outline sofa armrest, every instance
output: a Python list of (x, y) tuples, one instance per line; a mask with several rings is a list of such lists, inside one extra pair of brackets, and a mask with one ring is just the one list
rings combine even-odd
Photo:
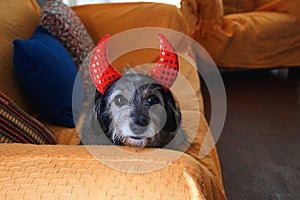
[(17, 105), (30, 114), (33, 114), (33, 110), (23, 94), (21, 89), (19, 83), (16, 78), (13, 63), (13, 40), (18, 39), (28, 39), (36, 27), (38, 18), (40, 11), (39, 7), (35, 0), (23, 0), (21, 1), (1, 1), (0, 4), (0, 46), (0, 91), (2, 92), (12, 99)]
[[(133, 149), (124, 147), (104, 146), (90, 146), (88, 150), (83, 146), (67, 146), (61, 145), (57, 146), (45, 145), (41, 146), (37, 145), (23, 144), (0, 144), (0, 189), (2, 197), (8, 199), (55, 199), (151, 199), (154, 197), (162, 199), (226, 199), (221, 184), (215, 179), (207, 168), (203, 166), (190, 156), (179, 152), (169, 150), (149, 149)], [(93, 149), (101, 155), (96, 157), (90, 153)], [(178, 160), (170, 162), (172, 156), (181, 156)], [(156, 156), (150, 155), (154, 151), (160, 151)], [(148, 169), (148, 171), (141, 172), (141, 169)]]

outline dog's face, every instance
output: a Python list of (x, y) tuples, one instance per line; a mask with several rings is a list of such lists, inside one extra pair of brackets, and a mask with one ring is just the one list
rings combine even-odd
[(96, 92), (95, 109), (98, 121), (103, 131), (112, 142), (117, 145), (123, 145), (137, 147), (141, 148), (146, 147), (162, 147), (168, 144), (174, 137), (180, 125), (181, 119), (181, 114), (170, 91), (165, 89), (153, 79), (149, 76), (133, 72), (128, 72), (119, 79), (110, 84), (104, 94)]

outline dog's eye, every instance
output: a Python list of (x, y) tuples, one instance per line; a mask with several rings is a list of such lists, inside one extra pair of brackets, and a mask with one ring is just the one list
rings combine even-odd
[(127, 104), (128, 102), (126, 98), (122, 95), (117, 95), (114, 99), (115, 104), (120, 107)]
[(149, 96), (146, 100), (146, 102), (149, 106), (150, 105), (158, 104), (159, 102), (159, 98), (157, 96), (151, 95), (153, 96)]

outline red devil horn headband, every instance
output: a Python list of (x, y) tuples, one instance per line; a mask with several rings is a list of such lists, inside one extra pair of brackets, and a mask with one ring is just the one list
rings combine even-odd
[(109, 37), (108, 35), (103, 38), (100, 41), (97, 45), (93, 50), (90, 61), (90, 75), (96, 87), (101, 94), (103, 94), (110, 83), (122, 76), (122, 74), (117, 71), (110, 63), (108, 60), (107, 56), (108, 52), (107, 53), (108, 47), (108, 41)]
[[(114, 81), (123, 75), (115, 69), (108, 60), (107, 54), (108, 41), (109, 37), (108, 35), (101, 39), (101, 40), (93, 50), (90, 61), (90, 75), (96, 87), (101, 94), (103, 94), (109, 85)], [(156, 65), (147, 75), (153, 78), (166, 88), (170, 88), (176, 79), (179, 70), (178, 57), (173, 48), (170, 42), (161, 34), (159, 34), (160, 48), (160, 55)]]

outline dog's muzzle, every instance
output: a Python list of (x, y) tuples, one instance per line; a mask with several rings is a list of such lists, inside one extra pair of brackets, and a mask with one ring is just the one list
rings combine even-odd
[(166, 113), (163, 107), (159, 105), (155, 105), (148, 109), (144, 107), (144, 108), (138, 111), (135, 109), (129, 114), (130, 118), (130, 122), (128, 124), (127, 128), (123, 127), (121, 129), (121, 133), (119, 133), (122, 139), (121, 140), (122, 143), (127, 146), (131, 146), (135, 147), (142, 148), (148, 145), (157, 137), (163, 126), (166, 120)]

